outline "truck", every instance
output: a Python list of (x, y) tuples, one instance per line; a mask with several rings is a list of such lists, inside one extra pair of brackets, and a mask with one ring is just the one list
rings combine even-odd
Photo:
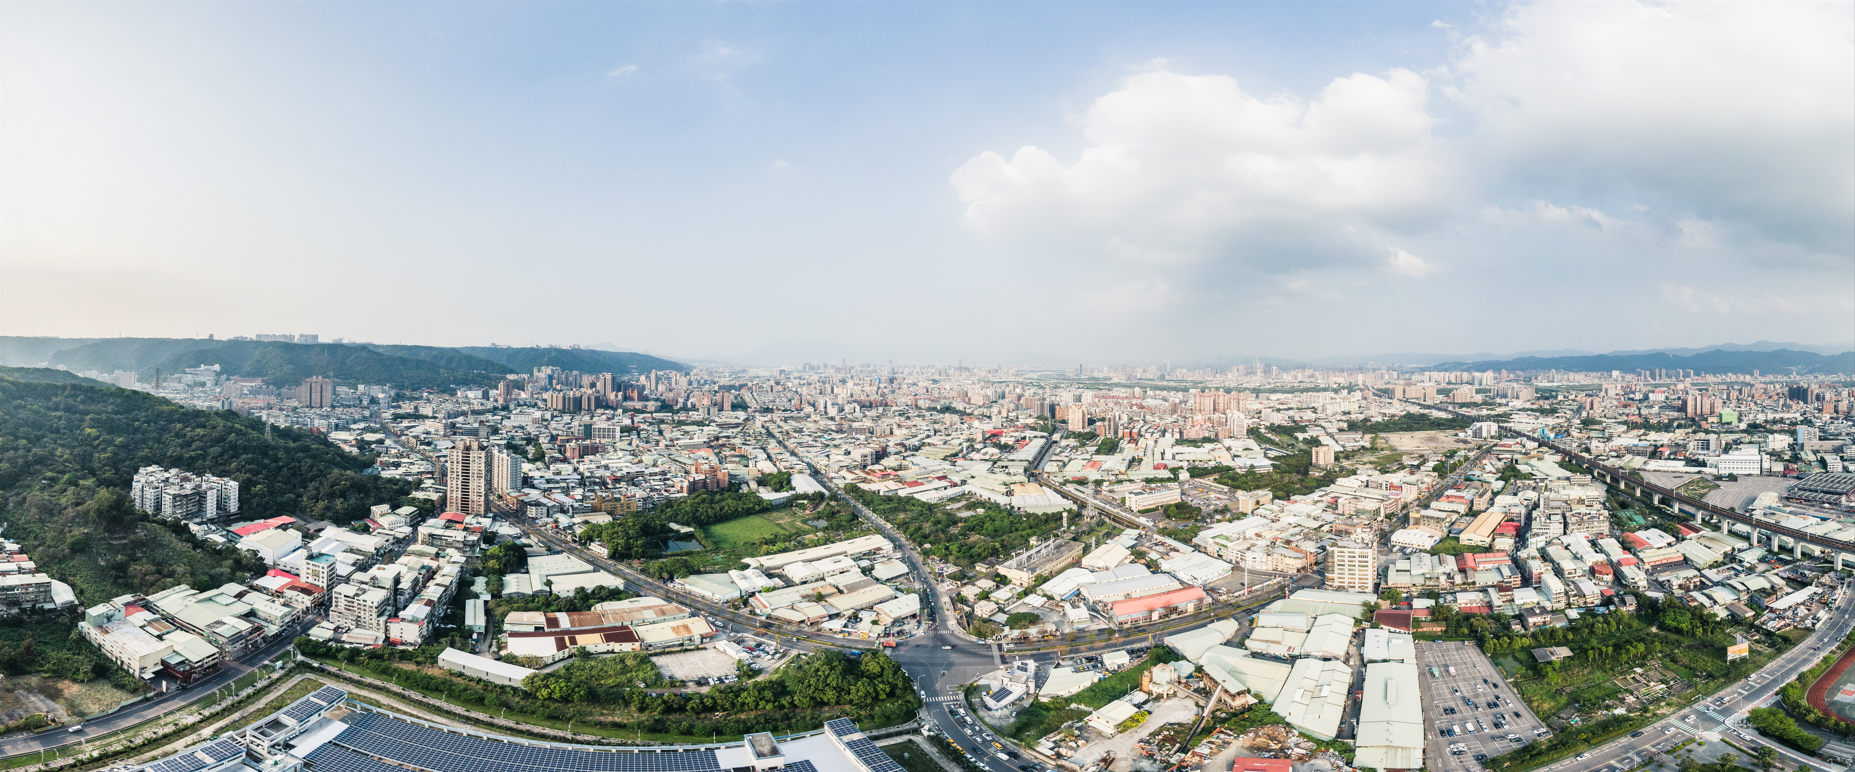
[(1457, 673), (1455, 666), (1448, 666), (1447, 671), (1453, 678)]
[(887, 649), (893, 649), (897, 647), (897, 643), (892, 640), (885, 640), (881, 642), (881, 647)]

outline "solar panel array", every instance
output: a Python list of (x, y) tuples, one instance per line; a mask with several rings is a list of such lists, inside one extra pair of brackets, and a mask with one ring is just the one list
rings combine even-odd
[(363, 712), (350, 715), (342, 721), (350, 726), (335, 738), (336, 742), (385, 758), (437, 772), (717, 772), (721, 769), (713, 749), (666, 752), (611, 752), (528, 745), (436, 730), (380, 714)]
[(305, 758), (308, 768), (314, 772), (408, 772), (404, 768), (390, 765), (371, 757), (331, 743), (324, 743)]
[(295, 724), (304, 723), (307, 719), (347, 696), (347, 692), (337, 687), (325, 686), (300, 699), (282, 711), (281, 716), (289, 719)]
[(146, 772), (194, 772), (207, 766), (228, 760), (242, 754), (244, 750), (243, 746), (230, 738), (216, 740), (203, 747), (186, 751), (148, 765), (144, 768)]
[(866, 737), (860, 735), (860, 731), (850, 719), (835, 719), (827, 722), (825, 726), (869, 772), (904, 772), (903, 768)]

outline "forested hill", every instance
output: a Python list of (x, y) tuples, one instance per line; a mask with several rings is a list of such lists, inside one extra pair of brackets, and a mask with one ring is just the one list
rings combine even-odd
[(151, 464), (232, 478), (240, 483), (241, 520), (285, 515), (345, 523), (364, 517), (370, 505), (396, 503), (412, 489), (407, 482), (361, 474), (370, 463), (306, 432), (274, 427), (267, 441), (263, 423), (226, 411), (210, 412), (187, 409), (151, 394), (103, 385), (34, 382), (0, 372), (0, 521), (9, 524), (5, 537), (21, 541), (44, 571), (86, 590), (89, 603), (127, 589), (151, 590), (148, 584), (223, 581), (239, 572), (234, 558), (186, 546), (192, 537), (141, 522), (127, 496), (135, 470)]
[(288, 515), (346, 522), (364, 517), (371, 504), (389, 503), (408, 493), (409, 483), (360, 474), (371, 463), (305, 431), (273, 427), (267, 440), (263, 422), (227, 411), (201, 411), (184, 408), (158, 396), (111, 386), (29, 382), (7, 374), (0, 376), (0, 486), (5, 493), (44, 480), (94, 480), (98, 485), (128, 490), (136, 470), (151, 464), (232, 478), (240, 483), (241, 516), (255, 518)]
[(1430, 368), (1441, 371), (1488, 371), (1493, 370), (1526, 371), (1553, 370), (1584, 372), (1622, 371), (1626, 373), (1655, 368), (1690, 369), (1701, 374), (1748, 374), (1756, 370), (1765, 375), (1855, 374), (1855, 351), (1830, 356), (1791, 350), (1757, 351), (1736, 351), (1714, 350), (1686, 356), (1658, 353), (1556, 357), (1527, 357), (1508, 360), (1442, 363)]
[(502, 364), (511, 372), (528, 372), (537, 367), (551, 366), (566, 370), (587, 373), (611, 372), (617, 374), (629, 374), (659, 370), (687, 372), (688, 366), (678, 362), (639, 353), (615, 352), (592, 349), (571, 349), (542, 347), (520, 348), (492, 347), (462, 347), (457, 350)]
[(0, 365), (29, 366), (62, 366), (74, 371), (133, 371), (146, 383), (160, 373), (170, 374), (201, 365), (219, 365), (223, 376), (260, 377), (275, 386), (290, 388), (310, 376), (323, 376), (342, 383), (390, 384), (401, 389), (443, 388), (492, 384), (508, 373), (527, 373), (536, 367), (549, 365), (577, 372), (631, 374), (655, 370), (688, 371), (687, 365), (647, 355), (583, 349), (482, 347), (453, 348), (407, 345), (372, 345), (337, 343), (307, 344), (226, 340), (139, 338), (84, 339), (0, 338)]
[(46, 368), (12, 367), (0, 366), (0, 377), (8, 378), (22, 382), (76, 384), (102, 386), (107, 384), (66, 371)]

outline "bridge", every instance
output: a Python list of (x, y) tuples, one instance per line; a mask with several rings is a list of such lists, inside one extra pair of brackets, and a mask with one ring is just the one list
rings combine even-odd
[[(1773, 552), (1778, 550), (1778, 537), (1790, 538), (1794, 559), (1802, 559), (1804, 543), (1816, 546), (1818, 554), (1829, 553), (1833, 555), (1836, 570), (1842, 570), (1844, 554), (1855, 555), (1855, 542), (1830, 538), (1762, 520), (1747, 514), (1699, 500), (1663, 486), (1630, 476), (1625, 471), (1599, 462), (1593, 458), (1550, 441), (1502, 426), (1503, 434), (1515, 438), (1535, 441), (1590, 470), (1593, 477), (1615, 488), (1633, 492), (1637, 497), (1649, 500), (1657, 506), (1667, 507), (1677, 514), (1691, 516), (1698, 522), (1716, 521), (1722, 530), (1730, 533), (1735, 522), (1749, 532), (1752, 546), (1757, 547), (1763, 534)], [(1405, 403), (1471, 420), (1484, 419), (1445, 407), (1401, 399)]]

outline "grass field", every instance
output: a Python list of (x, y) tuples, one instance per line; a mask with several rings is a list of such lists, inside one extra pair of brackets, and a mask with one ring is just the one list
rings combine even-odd
[(717, 549), (732, 549), (753, 544), (766, 537), (784, 535), (789, 532), (763, 515), (752, 515), (728, 521), (705, 527), (704, 532), (712, 546)]
[(220, 731), (227, 732), (237, 730), (263, 719), (287, 706), (296, 700), (306, 696), (325, 685), (322, 681), (312, 678), (300, 681), (262, 707), (226, 726)]
[(916, 741), (912, 740), (882, 746), (882, 750), (896, 762), (909, 772), (945, 772), (941, 765)]

